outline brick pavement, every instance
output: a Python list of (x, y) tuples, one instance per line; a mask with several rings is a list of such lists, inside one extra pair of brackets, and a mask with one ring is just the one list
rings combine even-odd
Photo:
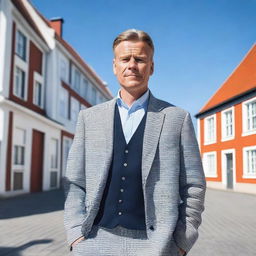
[[(0, 256), (66, 256), (70, 255), (66, 244), (65, 232), (63, 226), (63, 205), (64, 201), (63, 194), (61, 190), (52, 191), (20, 196), (15, 198), (0, 200)], [(206, 196), (206, 209), (203, 215), (203, 223), (200, 229), (200, 235), (198, 241), (189, 254), (189, 256), (256, 256), (256, 196), (225, 191), (220, 191), (208, 189)]]

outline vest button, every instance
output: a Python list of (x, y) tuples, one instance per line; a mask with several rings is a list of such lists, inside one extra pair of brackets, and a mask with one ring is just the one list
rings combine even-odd
[(121, 192), (124, 192), (124, 189), (120, 189)]
[(124, 175), (122, 178), (123, 182), (125, 179)]
[(152, 225), (148, 228), (153, 231), (154, 231), (154, 227)]
[(122, 212), (118, 212), (118, 215), (122, 215)]
[(127, 154), (129, 152), (126, 148), (125, 153)]
[(128, 164), (126, 163), (122, 164), (126, 167)]
[(122, 200), (120, 199), (117, 201), (120, 203), (122, 203)]

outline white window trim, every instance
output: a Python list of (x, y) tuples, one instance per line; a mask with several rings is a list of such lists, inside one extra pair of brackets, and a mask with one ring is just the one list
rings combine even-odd
[[(234, 115), (235, 109), (233, 105), (232, 107), (231, 107), (227, 109), (222, 111), (221, 114), (221, 126), (222, 128), (221, 141), (225, 141), (232, 140), (235, 138), (235, 113)], [(232, 136), (225, 136), (225, 127), (226, 129), (225, 122), (225, 116), (226, 112), (230, 112), (228, 111), (232, 111)]]
[[(11, 174), (11, 191), (14, 191), (14, 172), (18, 172), (23, 173), (23, 189), (15, 190), (17, 192), (27, 190), (25, 189), (26, 185), (25, 182), (26, 176), (25, 178), (28, 161), (28, 156), (29, 152), (28, 151), (28, 147), (27, 143), (28, 133), (27, 129), (15, 126), (12, 131), (13, 133), (12, 153)], [(24, 161), (24, 165), (20, 165), (14, 164), (14, 159), (15, 155), (14, 148), (15, 145), (20, 146), (24, 146), (25, 148), (25, 154)], [(25, 133), (25, 140), (23, 144), (15, 143), (16, 141), (17, 143), (17, 135), (16, 130), (18, 129), (23, 130)]]
[[(216, 114), (212, 114), (214, 115), (211, 115), (205, 118), (204, 121), (204, 145), (207, 145), (216, 143)], [(211, 118), (214, 118), (214, 136), (213, 140), (209, 141), (207, 141), (207, 135), (208, 129), (207, 124), (207, 120)]]
[[(207, 179), (208, 178), (216, 178), (218, 177), (217, 170), (217, 153), (216, 151), (213, 151), (209, 152), (203, 153), (203, 162), (204, 172)], [(206, 167), (206, 162), (205, 162), (207, 158), (208, 155), (214, 155), (215, 161), (215, 172), (214, 174), (210, 174), (206, 172), (205, 172), (206, 170), (205, 165)]]
[[(45, 92), (44, 85), (44, 80), (43, 78), (39, 73), (35, 72), (34, 73), (33, 79), (34, 77), (33, 86), (34, 86), (33, 89), (33, 104), (43, 109), (44, 107), (44, 90)], [(41, 90), (42, 88), (41, 95), (41, 105), (38, 105), (35, 101), (35, 86), (36, 82), (39, 82), (40, 83), (42, 87)]]
[(256, 174), (254, 175), (247, 175), (249, 174), (244, 172), (247, 170), (247, 159), (246, 152), (250, 150), (256, 150), (256, 145), (254, 146), (244, 147), (243, 150), (243, 176), (241, 176), (245, 179), (254, 179), (256, 178)]
[[(28, 81), (28, 64), (21, 59), (17, 56), (15, 56), (15, 61), (13, 69), (14, 69), (13, 76), (13, 95), (14, 95), (19, 98), (25, 101), (27, 101)], [(24, 88), (24, 98), (21, 98), (19, 95), (15, 94), (15, 88), (16, 78), (15, 80), (16, 72), (16, 67), (17, 67), (24, 71), (25, 75)]]
[(246, 136), (256, 134), (256, 130), (254, 131), (248, 131), (246, 127), (247, 127), (247, 110), (246, 105), (252, 102), (256, 101), (256, 97), (254, 97), (248, 100), (243, 102), (242, 105), (242, 127), (243, 131), (242, 132), (242, 136)]
[(226, 166), (227, 168), (226, 159), (226, 154), (231, 153), (233, 154), (233, 189), (235, 189), (236, 181), (236, 153), (235, 149), (229, 149), (225, 150), (222, 150), (221, 153), (221, 159), (222, 177), (222, 182), (225, 187), (227, 187), (227, 171)]

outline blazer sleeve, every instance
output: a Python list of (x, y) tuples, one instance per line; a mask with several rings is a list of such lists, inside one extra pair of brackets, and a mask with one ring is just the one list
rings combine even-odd
[(179, 217), (174, 234), (175, 241), (178, 246), (187, 252), (192, 248), (198, 237), (198, 228), (201, 223), (201, 215), (204, 210), (204, 202), (206, 187), (206, 183), (201, 159), (198, 145), (192, 121), (189, 113), (187, 113), (184, 120), (181, 132), (180, 145), (180, 191), (181, 203), (179, 209)]
[(84, 221), (86, 208), (85, 207), (85, 197), (86, 193), (85, 186), (85, 132), (83, 116), (83, 111), (79, 112), (74, 139), (68, 156), (66, 172), (64, 179), (65, 200), (64, 213), (64, 225), (66, 229), (67, 233), (67, 238), (69, 245), (78, 238), (83, 236), (81, 229), (83, 221)]

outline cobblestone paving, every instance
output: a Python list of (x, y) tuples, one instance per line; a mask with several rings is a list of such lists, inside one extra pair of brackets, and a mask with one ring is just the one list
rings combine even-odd
[[(66, 256), (70, 255), (67, 246), (65, 232), (63, 226), (63, 206), (64, 200), (62, 191), (57, 190), (43, 193), (36, 193), (32, 195), (25, 195), (14, 198), (0, 200), (0, 256)], [(256, 256), (256, 196), (225, 191), (220, 191), (208, 189), (206, 196), (206, 209), (203, 215), (203, 222), (200, 228), (200, 235), (198, 241), (188, 255), (191, 256)]]

